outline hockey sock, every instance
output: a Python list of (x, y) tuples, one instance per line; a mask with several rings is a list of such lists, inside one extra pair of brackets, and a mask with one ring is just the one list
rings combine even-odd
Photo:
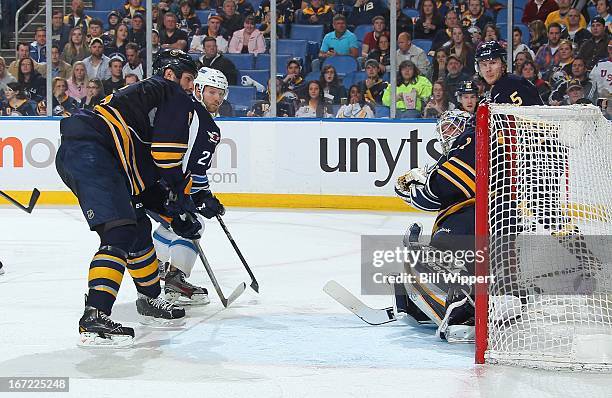
[(116, 247), (106, 245), (101, 247), (94, 256), (90, 264), (88, 279), (89, 292), (86, 301), (86, 305), (99, 309), (109, 315), (117, 295), (127, 263), (127, 253)]
[(148, 248), (134, 253), (130, 253), (127, 263), (128, 270), (134, 281), (138, 292), (152, 298), (156, 298), (161, 292), (158, 262), (155, 250), (153, 246), (149, 246)]

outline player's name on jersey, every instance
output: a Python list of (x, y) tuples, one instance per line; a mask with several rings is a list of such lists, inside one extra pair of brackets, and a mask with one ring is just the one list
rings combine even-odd
[(387, 275), (379, 272), (372, 275), (373, 282), (377, 284), (404, 284), (408, 283), (431, 284), (438, 284), (442, 283), (449, 284), (471, 285), (479, 283), (485, 283), (490, 284), (495, 282), (495, 276), (491, 275), (482, 276), (468, 275), (464, 275), (457, 273), (420, 273), (416, 275), (409, 273), (403, 273)]

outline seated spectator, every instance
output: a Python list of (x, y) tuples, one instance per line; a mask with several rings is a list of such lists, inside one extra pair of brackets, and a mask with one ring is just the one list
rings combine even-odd
[(528, 45), (531, 50), (536, 54), (541, 47), (547, 43), (547, 31), (545, 26), (543, 22), (539, 20), (536, 20), (529, 23), (528, 27), (530, 39)]
[(382, 68), (384, 68), (384, 71), (390, 71), (390, 38), (386, 35), (382, 35), (378, 41), (378, 49), (375, 49), (368, 54), (367, 59), (372, 59), (378, 61)]
[(608, 48), (607, 46), (608, 55), (608, 59), (603, 59), (596, 64), (590, 72), (589, 77), (593, 82), (596, 82), (599, 90), (599, 97), (605, 98), (612, 94), (612, 38), (608, 42)]
[(116, 54), (120, 54), (125, 58), (125, 47), (128, 43), (129, 29), (127, 25), (121, 22), (116, 29), (116, 34), (113, 40), (107, 48), (105, 48), (105, 55), (112, 57)]
[(323, 90), (323, 96), (326, 102), (336, 105), (340, 104), (342, 99), (347, 97), (347, 93), (345, 87), (341, 83), (337, 74), (335, 67), (332, 65), (326, 65), (322, 68), (319, 81)]
[(432, 69), (433, 71), (432, 76), (432, 80), (436, 81), (445, 79), (446, 73), (446, 66), (448, 55), (444, 49), (440, 49), (435, 52), (435, 56)]
[(103, 84), (105, 95), (113, 94), (114, 93), (121, 88), (125, 86), (125, 82), (123, 74), (123, 63), (121, 59), (117, 58), (114, 58), (109, 61), (110, 77), (102, 82)]
[(61, 9), (53, 9), (52, 16), (52, 44), (57, 44), (60, 49), (63, 49), (69, 39), (70, 31), (70, 27), (69, 27), (63, 23), (63, 13)]
[(579, 11), (575, 8), (570, 8), (567, 17), (568, 20), (567, 31), (566, 33), (568, 38), (575, 44), (576, 48), (580, 48), (583, 42), (591, 38), (592, 36), (590, 32), (579, 24), (581, 15)]
[(35, 40), (30, 44), (29, 49), (29, 55), (35, 62), (40, 63), (46, 63), (46, 27), (37, 27), (35, 33)]
[[(287, 91), (283, 91), (281, 78), (277, 77), (274, 81), (276, 82), (277, 98), (277, 117), (294, 117), (299, 106), (299, 99), (293, 92)], [(255, 102), (251, 108), (247, 113), (247, 116), (252, 117), (268, 117), (272, 116), (270, 104), (270, 85), (273, 79), (270, 79), (266, 93), (267, 99)]]
[(105, 34), (103, 27), (103, 22), (98, 19), (92, 19), (89, 24), (89, 28), (87, 37), (86, 42), (88, 46), (93, 38), (97, 38), (101, 39), (105, 48), (109, 46), (113, 39), (109, 34)]
[(433, 85), (432, 94), (428, 101), (423, 110), (423, 118), (439, 118), (441, 114), (448, 110), (452, 110), (455, 109), (455, 105), (449, 100), (449, 95), (444, 84), (443, 80), (437, 80)]
[[(121, 17), (119, 13), (115, 10), (111, 10), (108, 15), (107, 20), (109, 28), (104, 32), (111, 37), (113, 37), (116, 35), (116, 31), (117, 27), (121, 23)], [(155, 21), (155, 16), (154, 19)]]
[[(153, 59), (160, 50), (161, 48), (159, 41), (159, 33), (154, 29), (153, 28), (151, 37), (152, 47), (152, 53)], [(139, 56), (145, 66), (146, 64), (146, 48), (142, 48), (139, 52)]]
[[(351, 25), (355, 26), (364, 25), (370, 24), (373, 18), (378, 15), (383, 15), (385, 11), (385, 3), (380, 0), (355, 0), (353, 6), (353, 7), (347, 22)], [(350, 4), (350, 0), (346, 2)]]
[(97, 78), (103, 80), (110, 78), (110, 69), (109, 64), (110, 58), (104, 54), (104, 48), (102, 40), (99, 38), (93, 38), (90, 44), (90, 56), (84, 59), (83, 62), (85, 65), (88, 78)]
[(71, 14), (64, 16), (63, 23), (71, 29), (76, 27), (80, 27), (83, 32), (87, 32), (88, 28), (88, 24), (92, 17), (87, 16), (84, 11), (84, 5), (83, 0), (71, 0)]
[(372, 21), (373, 30), (367, 33), (364, 37), (362, 47), (362, 57), (367, 57), (370, 51), (377, 50), (378, 48), (378, 42), (381, 36), (385, 36), (389, 37), (389, 34), (386, 30), (385, 19), (381, 16), (375, 16)]
[(424, 50), (412, 44), (412, 38), (410, 33), (406, 32), (401, 32), (398, 37), (397, 42), (398, 49), (396, 55), (398, 64), (405, 60), (409, 60), (414, 63), (424, 76), (431, 76), (431, 65)]
[(81, 61), (90, 55), (88, 46), (86, 44), (85, 39), (83, 36), (83, 31), (80, 27), (76, 27), (71, 30), (70, 37), (69, 41), (64, 48), (61, 55), (62, 59), (69, 64), (73, 64), (77, 61)]
[(29, 96), (30, 99), (36, 102), (46, 99), (46, 79), (34, 69), (34, 61), (30, 58), (24, 58), (19, 60), (18, 67), (17, 81), (19, 90)]
[(146, 48), (146, 32), (143, 13), (136, 13), (131, 20), (131, 28), (128, 35), (128, 42), (135, 43), (141, 48)]
[[(605, 20), (605, 24), (609, 31), (611, 31), (610, 28), (612, 25), (612, 15), (610, 12), (610, 3), (606, 0), (595, 0), (597, 16), (599, 16)], [(592, 21), (590, 21), (587, 28), (590, 32)]]
[(244, 16), (253, 15), (255, 14), (255, 11), (252, 5), (249, 1), (245, 0), (236, 0), (236, 4), (237, 10), (238, 13)]
[(5, 59), (2, 57), (0, 57), (0, 90), (5, 90), (7, 86), (9, 83), (13, 83), (17, 81), (15, 77), (11, 74), (8, 71), (6, 65)]
[(532, 56), (531, 52), (525, 51), (523, 51), (516, 54), (514, 62), (514, 67), (513, 69), (515, 74), (520, 76), (519, 68), (528, 60), (533, 61), (534, 57)]
[(435, 2), (432, 0), (423, 0), (419, 2), (419, 16), (416, 21), (414, 28), (414, 35), (416, 39), (425, 39), (432, 40), (438, 31), (443, 28), (443, 21)]
[[(548, 15), (545, 21), (545, 24), (548, 29), (551, 23), (557, 23), (561, 25), (568, 26), (569, 24), (568, 18), (568, 14), (572, 4), (572, 0), (557, 0), (558, 5), (559, 9), (548, 14)], [(580, 14), (580, 27), (585, 28), (587, 26), (585, 17)]]
[(99, 104), (104, 97), (103, 82), (99, 79), (91, 79), (88, 83), (86, 87), (86, 95), (81, 101), (79, 105), (80, 109), (85, 109), (92, 110), (95, 106)]
[(73, 98), (66, 94), (67, 88), (67, 83), (66, 79), (59, 77), (53, 78), (52, 87), (53, 92), (52, 111), (52, 116), (69, 116), (77, 110), (79, 109), (79, 102)]
[(206, 37), (204, 40), (204, 53), (200, 59), (200, 62), (203, 67), (209, 67), (221, 71), (227, 79), (230, 85), (236, 85), (238, 72), (233, 62), (226, 58), (218, 51), (217, 40), (212, 37)]
[(248, 53), (256, 55), (266, 51), (265, 41), (263, 35), (255, 26), (255, 18), (252, 16), (247, 16), (244, 20), (244, 28), (239, 30), (235, 31), (230, 41), (228, 49), (228, 53), (239, 53), (248, 54)]
[(471, 27), (467, 29), (467, 31), (470, 37), (470, 42), (472, 46), (473, 49), (478, 48), (482, 41), (482, 33), (481, 29), (476, 26), (471, 26)]
[(452, 28), (456, 27), (460, 27), (457, 13), (453, 10), (449, 10), (446, 15), (444, 21), (444, 25), (442, 29), (438, 30), (434, 37), (431, 48), (432, 54), (446, 43), (450, 41), (452, 32)]
[(602, 17), (598, 16), (591, 20), (591, 31), (592, 37), (589, 39), (584, 41), (579, 51), (578, 56), (586, 60), (587, 69), (591, 69), (596, 65), (598, 61), (607, 57), (608, 32), (605, 25), (605, 21)]
[(480, 0), (468, 0), (468, 5), (467, 10), (463, 12), (462, 19), (462, 26), (466, 29), (472, 26), (476, 26), (482, 30), (484, 29), (485, 25), (489, 23), (493, 23), (493, 19), (485, 13), (485, 10)]
[(124, 79), (125, 81), (125, 85), (127, 86), (136, 83), (140, 80), (136, 74), (130, 73), (126, 75), (125, 75)]
[[(395, 0), (397, 17), (396, 21), (397, 29), (397, 34), (404, 32), (408, 32), (412, 34), (414, 29), (413, 20), (404, 13), (402, 9), (402, 0)], [(385, 19), (385, 25), (390, 27), (390, 11), (391, 10), (387, 9), (386, 0), (383, 0), (385, 7), (384, 13)]]
[[(428, 99), (432, 93), (432, 84), (427, 78), (423, 76), (412, 61), (407, 60), (400, 62), (397, 80), (398, 83), (395, 97), (397, 113), (395, 117), (402, 118), (419, 118), (422, 111), (424, 101)], [(385, 89), (382, 100), (384, 105), (390, 106), (391, 100), (391, 87), (389, 86)]]
[(323, 38), (319, 54), (319, 58), (323, 59), (338, 55), (349, 55), (355, 58), (357, 58), (359, 54), (359, 45), (356, 36), (346, 28), (346, 18), (341, 14), (336, 14), (333, 19), (333, 23), (334, 31), (327, 33)]
[(459, 87), (455, 95), (460, 109), (469, 113), (475, 115), (480, 100), (479, 95), (479, 91), (478, 87), (475, 82), (471, 81), (464, 81)]
[(501, 40), (501, 36), (499, 28), (494, 24), (490, 23), (485, 26), (485, 27), (483, 31), (483, 42), (496, 41), (500, 43), (504, 48), (508, 45), (507, 44), (504, 40)]
[(37, 116), (36, 105), (34, 101), (30, 100), (27, 94), (19, 89), (19, 83), (15, 82), (8, 84), (4, 91), (5, 99), (0, 102), (0, 116)]
[(323, 91), (321, 85), (318, 81), (315, 80), (308, 82), (307, 99), (297, 111), (295, 115), (296, 117), (309, 118), (327, 118), (332, 116), (328, 111), (328, 107), (323, 98)]
[(129, 23), (133, 16), (137, 13), (146, 14), (146, 9), (142, 5), (142, 0), (128, 0), (121, 10), (119, 11), (123, 23)]
[(448, 50), (449, 55), (455, 55), (460, 58), (464, 67), (464, 71), (472, 76), (475, 72), (474, 51), (470, 45), (466, 41), (463, 29), (458, 27), (452, 29), (451, 38), (451, 42), (450, 46)]
[(324, 29), (325, 33), (331, 31), (332, 27), (332, 19), (334, 15), (332, 6), (325, 4), (324, 0), (311, 0), (305, 8), (297, 11), (297, 24), (314, 25), (324, 25)]
[(286, 75), (283, 77), (282, 84), (283, 91), (289, 91), (294, 93), (301, 99), (306, 99), (308, 94), (307, 91), (308, 89), (305, 81), (302, 76), (302, 67), (299, 58), (294, 58), (289, 60), (286, 67)]
[(561, 26), (557, 23), (553, 22), (548, 26), (547, 31), (548, 41), (546, 45), (541, 46), (536, 54), (535, 60), (534, 60), (544, 80), (549, 80), (554, 66), (559, 64), (559, 52), (558, 52), (561, 34)]
[(189, 52), (193, 52), (200, 53), (204, 52), (204, 39), (208, 36), (216, 39), (217, 44), (217, 48), (220, 53), (227, 53), (228, 47), (228, 41), (220, 34), (221, 24), (223, 20), (221, 16), (215, 15), (211, 15), (208, 20), (208, 25), (206, 31), (199, 31), (200, 35), (197, 35), (193, 37), (191, 45)]
[(195, 12), (194, 8), (192, 4), (189, 0), (182, 0), (180, 3), (180, 12), (178, 15), (178, 20), (179, 28), (187, 33), (188, 37), (193, 36), (197, 31), (201, 25), (201, 22)]
[(343, 104), (338, 111), (335, 118), (374, 118), (374, 112), (372, 106), (365, 100), (360, 88), (358, 85), (352, 85), (349, 90), (348, 104)]
[(516, 62), (517, 55), (522, 52), (526, 52), (529, 53), (532, 59), (535, 58), (535, 54), (527, 45), (522, 42), (522, 32), (520, 28), (514, 26), (513, 31), (512, 47), (513, 49), (513, 60)]
[[(559, 9), (558, 3), (554, 0), (529, 0), (525, 5), (522, 18), (521, 19), (522, 23), (527, 25), (535, 20), (539, 20), (544, 22), (550, 13)], [(507, 12), (506, 10), (501, 12)]]
[(564, 104), (564, 98), (565, 98), (571, 82), (579, 82), (582, 87), (584, 96), (591, 104), (596, 104), (599, 96), (597, 83), (591, 80), (587, 74), (587, 71), (584, 59), (577, 57), (571, 65), (570, 80), (560, 85), (554, 90), (550, 96), (549, 104), (555, 106)]
[(222, 10), (220, 10), (218, 14), (223, 18), (222, 27), (224, 31), (226, 36), (232, 37), (235, 31), (241, 30), (244, 26), (244, 17), (239, 13), (237, 11), (236, 3), (232, 0), (224, 0)]
[[(471, 75), (465, 72), (463, 64), (461, 59), (455, 55), (449, 55), (447, 59), (446, 68), (447, 68), (446, 73), (444, 80), (447, 89), (449, 93), (455, 93), (462, 82), (470, 80)], [(450, 100), (456, 105), (457, 105), (456, 99), (453, 95)]]
[[(13, 76), (16, 77), (18, 73), (18, 64), (20, 60), (25, 58), (29, 58), (29, 44), (25, 43), (19, 43), (17, 49), (17, 59), (11, 62), (8, 68), (8, 72)], [(44, 65), (39, 64), (34, 61), (35, 70), (42, 74), (44, 70)]]
[(141, 81), (145, 73), (144, 67), (139, 55), (139, 46), (135, 43), (128, 43), (126, 46), (126, 57), (127, 61), (124, 65), (122, 70), (123, 76), (130, 74), (136, 74)]
[(382, 106), (382, 97), (384, 90), (388, 87), (389, 83), (385, 81), (381, 78), (380, 64), (375, 60), (368, 60), (365, 65), (366, 79), (358, 83), (357, 84), (366, 101), (373, 105), (377, 104)]
[[(163, 24), (164, 28), (159, 32), (161, 48), (164, 49), (172, 48), (185, 51), (187, 47), (188, 36), (185, 32), (177, 28), (177, 18), (175, 14), (171, 12), (166, 12), (163, 17)], [(234, 0), (226, 0), (230, 2)]]
[(82, 61), (78, 61), (73, 64), (73, 67), (71, 77), (67, 80), (68, 86), (67, 94), (72, 97), (80, 101), (87, 95), (86, 88), (89, 80), (87, 74), (85, 65)]
[(572, 44), (569, 40), (561, 40), (559, 44), (558, 51), (559, 57), (557, 62), (553, 64), (551, 73), (555, 74), (554, 73), (558, 71), (562, 71), (567, 77), (571, 74), (572, 64), (574, 60), (574, 56)]
[[(290, 27), (290, 24), (294, 21), (295, 11), (294, 1), (290, 0), (277, 0), (276, 9), (277, 7), (277, 27), (284, 27), (286, 32)], [(270, 0), (264, 0), (260, 5), (255, 16), (257, 22), (262, 24), (260, 29), (263, 33), (265, 29), (264, 37), (269, 37), (270, 27)], [(278, 38), (282, 38), (282, 34), (281, 29), (277, 29)], [(308, 4), (302, 3), (303, 7), (304, 9)]]
[(589, 99), (585, 97), (584, 87), (582, 85), (577, 79), (572, 79), (567, 82), (566, 95), (559, 101), (551, 101), (551, 105), (562, 105), (585, 104), (593, 104)]
[(537, 66), (534, 61), (527, 60), (517, 68), (518, 75), (523, 77), (535, 85), (541, 98), (546, 105), (551, 92), (551, 87), (549, 83), (543, 79), (539, 77), (539, 71)]
[[(51, 52), (51, 58), (52, 78), (59, 77), (66, 79), (70, 77), (72, 70), (72, 66), (60, 58), (60, 53), (57, 44), (53, 44)], [(44, 76), (46, 76), (46, 64), (41, 73)]]

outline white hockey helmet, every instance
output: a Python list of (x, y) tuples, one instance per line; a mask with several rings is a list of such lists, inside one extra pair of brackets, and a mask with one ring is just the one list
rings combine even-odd
[(202, 95), (203, 93), (204, 87), (209, 86), (224, 90), (224, 99), (226, 99), (228, 94), (228, 82), (226, 77), (221, 71), (211, 68), (207, 67), (203, 67), (198, 70), (197, 76), (194, 81), (194, 94), (196, 91)]
[(445, 111), (440, 117), (436, 127), (436, 132), (438, 135), (438, 141), (440, 142), (444, 155), (448, 155), (449, 152), (456, 138), (460, 136), (465, 130), (469, 123), (472, 116), (471, 114), (465, 111), (454, 109), (456, 110)]

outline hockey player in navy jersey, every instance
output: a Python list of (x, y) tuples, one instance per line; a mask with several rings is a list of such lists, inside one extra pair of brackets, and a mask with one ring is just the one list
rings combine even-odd
[(497, 41), (490, 41), (481, 45), (476, 51), (475, 57), (476, 69), (490, 87), (489, 97), (489, 101), (495, 103), (503, 103), (514, 104), (519, 106), (540, 105), (544, 105), (535, 85), (524, 78), (516, 75), (507, 73), (506, 51)]
[[(193, 181), (191, 189), (191, 196), (200, 214), (209, 219), (224, 214), (225, 210), (223, 206), (210, 190), (207, 172), (211, 165), (212, 157), (221, 138), (220, 130), (213, 119), (217, 114), (219, 107), (228, 94), (228, 81), (221, 71), (205, 67), (200, 69), (194, 83), (195, 113), (191, 124), (189, 144), (183, 165), (183, 171), (191, 173)], [(186, 279), (190, 274), (197, 257), (197, 250), (191, 240), (183, 238), (160, 224), (153, 235), (153, 239), (164, 280), (164, 289), (167, 300), (182, 305), (204, 305), (210, 303), (207, 289), (189, 283)]]
[[(416, 168), (399, 177), (395, 189), (396, 193), (406, 202), (413, 207), (425, 211), (438, 212), (433, 228), (431, 240), (428, 245), (421, 245), (414, 239), (405, 243), (409, 249), (432, 253), (433, 252), (451, 251), (455, 253), (468, 250), (474, 251), (475, 203), (475, 131), (470, 122), (472, 116), (467, 112), (459, 110), (446, 111), (441, 117), (436, 127), (443, 154), (432, 168)], [(396, 289), (396, 301), (398, 309), (420, 321), (430, 320), (437, 324), (440, 337), (453, 341), (473, 341), (473, 332), (474, 311), (472, 295), (472, 286), (458, 283), (446, 283), (442, 277), (439, 281), (432, 280), (428, 283), (419, 282), (419, 274), (433, 275), (442, 274), (474, 275), (474, 261), (446, 262), (420, 261), (416, 264), (406, 264), (406, 271), (416, 276), (416, 283), (406, 283), (404, 291)], [(420, 227), (415, 224), (409, 229), (416, 239), (420, 233)]]
[(184, 317), (184, 309), (170, 304), (162, 297), (156, 256), (151, 237), (151, 223), (143, 210), (152, 209), (170, 216), (173, 231), (188, 239), (199, 238), (200, 222), (187, 214), (195, 214), (196, 208), (188, 193), (192, 178), (184, 175), (182, 165), (188, 146), (189, 126), (194, 110), (193, 103), (184, 90), (192, 84), (197, 68), (190, 56), (179, 50), (166, 50), (159, 53), (154, 61), (154, 76), (119, 90), (106, 98), (91, 111), (83, 110), (60, 122), (61, 142), (56, 159), (56, 167), (61, 178), (77, 197), (81, 208), (91, 230), (100, 236), (100, 244), (89, 265), (88, 286), (84, 313), (79, 322), (80, 346), (126, 346), (132, 343), (135, 331), (109, 319), (126, 267), (134, 281), (138, 294), (136, 304), (138, 313), (148, 320), (168, 322)]
[(475, 116), (478, 105), (480, 99), (477, 85), (471, 81), (463, 81), (459, 86), (455, 94), (460, 109), (469, 113), (474, 116)]

